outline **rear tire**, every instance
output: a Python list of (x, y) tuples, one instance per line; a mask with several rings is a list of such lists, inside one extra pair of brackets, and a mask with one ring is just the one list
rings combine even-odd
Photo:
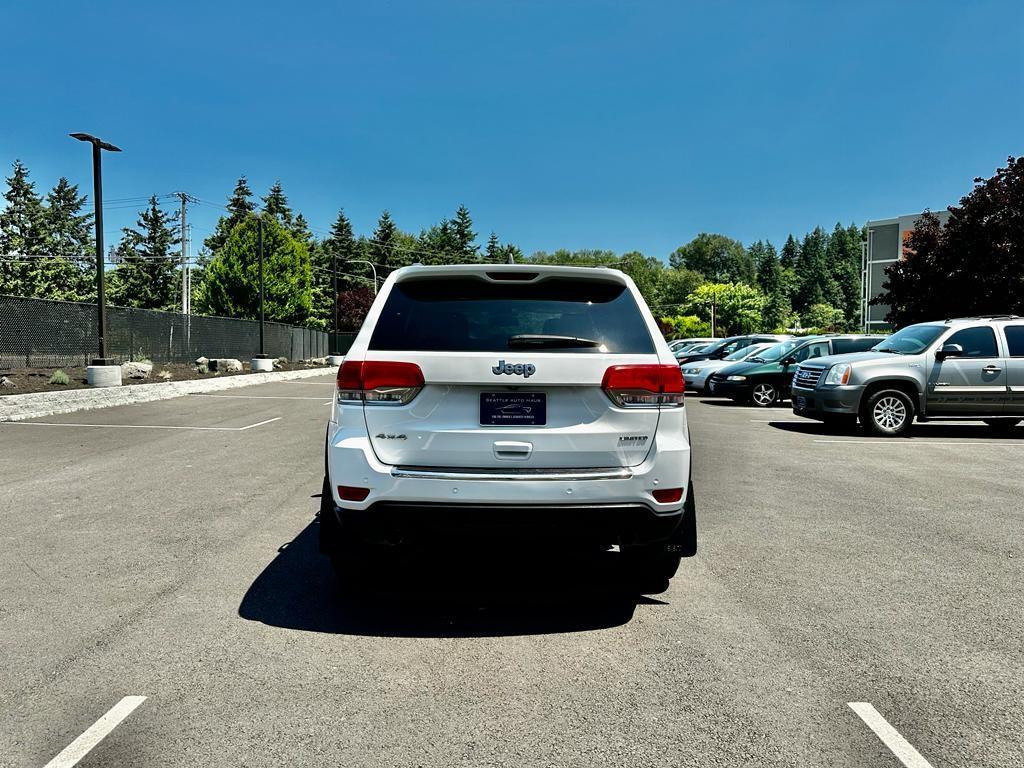
[(359, 539), (343, 530), (337, 518), (334, 508), (333, 496), (329, 480), (325, 473), (323, 483), (319, 519), (319, 550), (330, 559), (338, 589), (344, 596), (355, 596), (364, 590), (367, 560), (364, 545)]
[(915, 406), (909, 395), (901, 390), (895, 389), (882, 389), (868, 396), (861, 409), (860, 420), (869, 434), (882, 437), (895, 437), (905, 435), (911, 428), (915, 414)]
[(627, 574), (631, 587), (640, 594), (656, 594), (668, 590), (669, 581), (675, 574), (683, 557), (693, 557), (697, 551), (697, 534), (695, 500), (692, 481), (684, 505), (683, 516), (674, 532), (666, 541), (651, 544), (621, 548)]

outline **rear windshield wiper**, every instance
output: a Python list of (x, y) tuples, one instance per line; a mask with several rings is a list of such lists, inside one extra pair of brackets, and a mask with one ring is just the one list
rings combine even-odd
[(573, 336), (541, 334), (517, 334), (508, 338), (507, 343), (510, 348), (521, 347), (600, 347), (603, 343), (597, 340)]

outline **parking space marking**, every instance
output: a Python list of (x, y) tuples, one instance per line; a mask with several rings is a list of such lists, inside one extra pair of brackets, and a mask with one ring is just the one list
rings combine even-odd
[(858, 715), (900, 761), (907, 768), (934, 768), (869, 702), (851, 702), (847, 705)]
[(905, 446), (909, 445), (920, 446), (984, 446), (1007, 447), (1024, 447), (1024, 442), (988, 441), (990, 442), (972, 441), (942, 442), (923, 439), (915, 440), (882, 438), (877, 440), (869, 440), (815, 439), (814, 443), (833, 444), (876, 445), (886, 445)]
[(146, 696), (126, 696), (63, 750), (44, 766), (44, 768), (70, 768), (80, 761), (115, 728), (146, 700)]
[(241, 432), (280, 420), (283, 417), (275, 417), (242, 427), (187, 426), (176, 425), (99, 424), (77, 423), (30, 422), (26, 421), (18, 422), (0, 422), (4, 425), (33, 426), (74, 427), (101, 428), (148, 429), (181, 430), (217, 431)]

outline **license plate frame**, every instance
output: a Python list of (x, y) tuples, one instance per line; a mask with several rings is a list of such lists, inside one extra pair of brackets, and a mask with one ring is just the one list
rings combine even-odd
[(481, 392), (479, 399), (479, 422), (481, 426), (546, 426), (546, 392)]

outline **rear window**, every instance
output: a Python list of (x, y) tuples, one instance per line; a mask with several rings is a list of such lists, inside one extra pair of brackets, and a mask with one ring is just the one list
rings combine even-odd
[(1012, 357), (1024, 357), (1024, 325), (1017, 325), (1013, 326), (1007, 326), (1004, 328), (1009, 348), (1009, 355)]
[(832, 343), (835, 354), (841, 354), (866, 351), (883, 341), (884, 337), (874, 337), (872, 338), (844, 339), (834, 339)]
[[(411, 280), (397, 283), (389, 295), (370, 340), (369, 349), (385, 351), (450, 351), (455, 352), (554, 351), (559, 352), (649, 354), (656, 350), (638, 305), (624, 285), (600, 280), (552, 278), (533, 284), (495, 283), (473, 278)], [(541, 346), (525, 347), (509, 341), (513, 336), (565, 337), (594, 340), (597, 345), (562, 344), (556, 339), (545, 339)]]

